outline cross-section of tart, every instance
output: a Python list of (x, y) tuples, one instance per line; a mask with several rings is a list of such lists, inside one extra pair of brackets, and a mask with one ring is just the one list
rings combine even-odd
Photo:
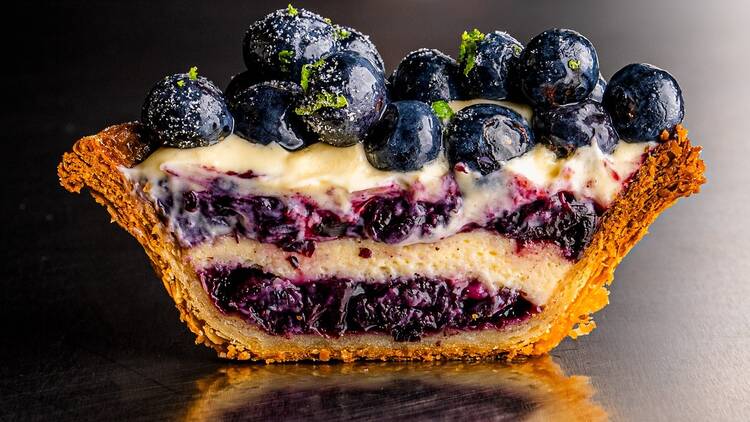
[(576, 31), (556, 29), (543, 32), (524, 46), (504, 32), (464, 32), (458, 62), (437, 50), (422, 49), (407, 55), (387, 80), (382, 59), (367, 36), (291, 5), (249, 26), (242, 47), (248, 70), (234, 77), (224, 93), (194, 69), (162, 79), (148, 92), (140, 122), (114, 126), (77, 142), (58, 167), (63, 186), (76, 193), (85, 187), (143, 246), (184, 320), (201, 342), (216, 349), (223, 357), (272, 361), (308, 359), (419, 359), (532, 355), (547, 352), (566, 337), (588, 333), (594, 326), (589, 315), (607, 304), (607, 289), (617, 264), (646, 231), (657, 215), (679, 198), (699, 191), (705, 167), (681, 123), (685, 111), (679, 84), (668, 72), (647, 64), (630, 64), (604, 82), (593, 45)]

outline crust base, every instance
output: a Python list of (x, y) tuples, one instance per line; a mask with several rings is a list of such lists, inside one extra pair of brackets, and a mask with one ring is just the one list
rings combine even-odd
[(315, 336), (296, 336), (290, 339), (269, 335), (236, 318), (221, 315), (210, 302), (177, 242), (160, 222), (152, 205), (133, 194), (133, 187), (119, 169), (132, 166), (146, 157), (152, 148), (143, 139), (141, 127), (136, 122), (109, 127), (98, 134), (80, 139), (70, 152), (64, 154), (58, 172), (62, 186), (74, 193), (86, 187), (97, 202), (106, 207), (113, 219), (140, 242), (180, 313), (180, 317), (197, 337), (196, 342), (214, 348), (221, 357), (242, 360), (288, 361), (305, 360), (337, 360), (350, 361), (358, 359), (394, 360), (473, 359), (502, 356), (541, 355), (552, 349), (567, 336), (574, 338), (589, 332), (596, 326), (590, 315), (608, 304), (608, 285), (612, 281), (615, 268), (632, 247), (647, 233), (648, 227), (661, 212), (683, 197), (696, 193), (704, 182), (704, 164), (700, 157), (700, 147), (690, 145), (686, 130), (678, 126), (674, 137), (664, 136), (664, 142), (653, 150), (626, 189), (605, 214), (599, 229), (582, 257), (566, 275), (543, 311), (524, 323), (501, 331), (464, 332), (456, 335), (427, 337), (418, 343), (396, 343), (388, 336), (367, 334), (331, 339)]

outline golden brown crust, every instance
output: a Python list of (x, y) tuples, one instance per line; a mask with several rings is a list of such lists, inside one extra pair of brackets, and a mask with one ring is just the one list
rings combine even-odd
[(560, 284), (559, 290), (543, 312), (533, 318), (533, 331), (510, 332), (501, 346), (478, 335), (475, 342), (457, 341), (410, 343), (394, 348), (385, 343), (367, 346), (361, 341), (354, 347), (308, 348), (302, 347), (290, 348), (281, 343), (265, 348), (225, 338), (226, 333), (201, 316), (186, 280), (196, 277), (182, 259), (181, 251), (174, 238), (161, 224), (151, 203), (140, 199), (133, 192), (133, 187), (119, 169), (133, 166), (147, 155), (151, 148), (144, 141), (139, 124), (130, 123), (110, 127), (96, 135), (83, 138), (75, 144), (72, 151), (65, 154), (58, 168), (61, 184), (71, 192), (79, 192), (85, 185), (99, 204), (105, 205), (114, 220), (129, 232), (141, 243), (179, 311), (181, 318), (197, 336), (196, 342), (212, 347), (223, 357), (238, 359), (257, 359), (269, 361), (286, 361), (308, 359), (324, 360), (337, 359), (348, 361), (360, 358), (366, 359), (421, 360), (494, 357), (502, 354), (510, 358), (519, 355), (536, 355), (545, 353), (553, 348), (568, 335), (574, 338), (592, 331), (595, 325), (590, 315), (608, 304), (607, 285), (612, 281), (615, 268), (637, 241), (647, 233), (647, 228), (661, 212), (680, 198), (696, 193), (704, 182), (704, 164), (700, 157), (700, 148), (691, 145), (683, 128), (678, 126), (675, 136), (662, 143), (651, 152), (625, 191), (605, 214), (602, 224), (582, 258)]

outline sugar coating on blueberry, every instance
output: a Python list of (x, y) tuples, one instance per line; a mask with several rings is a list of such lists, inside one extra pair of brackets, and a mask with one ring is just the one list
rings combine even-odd
[(304, 95), (295, 111), (306, 124), (310, 131), (318, 136), (320, 140), (335, 146), (351, 146), (361, 141), (374, 123), (378, 120), (387, 102), (387, 92), (383, 74), (366, 59), (359, 55), (351, 52), (338, 52), (329, 55), (314, 63), (306, 66), (301, 75), (301, 85), (304, 91)]
[(277, 79), (298, 82), (302, 65), (319, 60), (323, 55), (336, 51), (339, 47), (336, 35), (336, 28), (328, 21), (316, 14), (303, 9), (290, 8), (280, 9), (253, 23), (246, 32), (243, 42), (243, 55), (245, 63), (248, 69), (263, 75), (268, 79)]
[(506, 161), (522, 155), (530, 150), (534, 145), (534, 137), (529, 125), (521, 115), (510, 109), (496, 104), (476, 104), (460, 110), (452, 119), (446, 128), (445, 136), (446, 152), (450, 165), (455, 168), (457, 164), (461, 163), (470, 169), (486, 175), (500, 169)]
[(381, 170), (390, 170), (406, 172), (419, 170), (426, 164), (436, 159), (440, 152), (442, 141), (442, 125), (430, 106), (422, 102), (416, 101), (397, 101), (389, 104), (380, 119), (371, 129), (364, 142), (366, 157), (372, 166)]
[(684, 102), (680, 86), (673, 76), (666, 71), (649, 64), (631, 64), (626, 66), (613, 75), (604, 93), (603, 102), (604, 106), (611, 115), (618, 132), (623, 139), (629, 141), (649, 141), (658, 140), (662, 132), (671, 130), (678, 124), (682, 122), (684, 115)]
[(204, 77), (197, 75), (197, 68), (192, 68), (190, 72), (165, 77), (153, 86), (147, 95), (142, 108), (141, 121), (155, 136), (162, 145), (179, 148), (189, 148), (207, 146), (217, 143), (232, 133), (234, 122), (225, 102), (222, 92), (210, 81)]
[(270, 81), (254, 85), (238, 92), (228, 102), (229, 109), (235, 119), (235, 133), (251, 142), (267, 145), (273, 141), (288, 150), (298, 150), (310, 144), (310, 140), (314, 138), (305, 133), (304, 126), (293, 111), (296, 104), (302, 96), (302, 90), (300, 86), (292, 82), (280, 81)]
[(391, 92), (393, 100), (415, 100), (430, 103), (441, 100), (448, 101), (464, 98), (461, 92), (461, 77), (458, 63), (452, 58), (436, 49), (421, 49), (410, 53), (403, 59), (391, 76)]
[(460, 49), (459, 62), (465, 81), (467, 93), (470, 97), (500, 100), (507, 99), (513, 91), (512, 85), (517, 84), (519, 58), (523, 50), (522, 44), (514, 38), (506, 33), (498, 31), (484, 34), (475, 29), (471, 32), (464, 32)]
[(599, 66), (596, 52), (590, 41), (576, 31), (565, 29), (552, 29), (543, 32), (532, 39), (521, 54), (519, 70), (521, 91), (534, 106), (545, 108), (581, 101), (587, 97), (596, 86), (599, 75)]
[(601, 151), (605, 153), (612, 153), (617, 145), (619, 138), (609, 115), (601, 104), (590, 100), (583, 102), (561, 106), (548, 111), (539, 112), (534, 115), (533, 126), (537, 142), (547, 145), (552, 150), (560, 157), (567, 157), (573, 154), (580, 147), (591, 146), (595, 141)]

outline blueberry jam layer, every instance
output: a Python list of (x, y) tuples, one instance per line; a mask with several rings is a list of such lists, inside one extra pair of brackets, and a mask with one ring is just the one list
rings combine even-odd
[(285, 336), (305, 334), (315, 334), (328, 337), (338, 337), (346, 334), (379, 333), (391, 335), (395, 341), (420, 341), (424, 336), (445, 332), (490, 329), (498, 329), (524, 321), (541, 310), (516, 291), (501, 289), (494, 293), (489, 292), (478, 281), (458, 281), (418, 277), (393, 279), (380, 283), (365, 282), (343, 278), (331, 278), (297, 283), (277, 277), (256, 268), (217, 266), (203, 269), (198, 273), (204, 287), (220, 312), (239, 316), (270, 334)]
[[(165, 221), (170, 220), (184, 246), (193, 246), (208, 241), (219, 235), (242, 237), (276, 245), (284, 251), (313, 256), (316, 242), (344, 238), (368, 239), (389, 244), (397, 244), (409, 239), (427, 238), (436, 233), (444, 232), (459, 211), (462, 200), (453, 179), (446, 179), (446, 193), (442, 201), (432, 202), (415, 199), (412, 191), (377, 192), (382, 196), (364, 196), (354, 202), (351, 212), (342, 214), (320, 208), (313, 202), (303, 197), (283, 198), (249, 195), (237, 196), (225, 184), (223, 179), (216, 178), (208, 189), (187, 191), (179, 195), (167, 195), (158, 201), (158, 209)], [(530, 246), (536, 243), (551, 243), (560, 247), (562, 255), (571, 260), (578, 259), (593, 236), (604, 208), (590, 200), (577, 200), (571, 192), (560, 192), (550, 197), (543, 197), (524, 204), (511, 211), (504, 211), (480, 224), (468, 223), (460, 227), (458, 233), (480, 228), (490, 230), (519, 241), (519, 247)]]
[[(208, 181), (206, 189), (185, 191), (180, 194), (165, 194), (157, 202), (157, 207), (162, 217), (170, 222), (184, 246), (193, 246), (210, 240), (218, 235), (229, 235), (233, 237), (245, 237), (265, 243), (273, 243), (288, 252), (297, 252), (310, 257), (313, 253), (317, 242), (345, 237), (354, 238), (367, 238), (384, 243), (395, 244), (410, 238), (428, 237), (440, 227), (445, 227), (456, 213), (461, 201), (455, 181), (451, 178), (445, 177), (445, 193), (440, 201), (428, 201), (419, 199), (413, 190), (392, 189), (363, 193), (352, 201), (352, 208), (348, 213), (336, 212), (321, 208), (312, 200), (299, 195), (281, 198), (269, 196), (239, 195), (232, 183), (221, 177)], [(166, 192), (171, 192), (166, 180), (159, 187)]]

